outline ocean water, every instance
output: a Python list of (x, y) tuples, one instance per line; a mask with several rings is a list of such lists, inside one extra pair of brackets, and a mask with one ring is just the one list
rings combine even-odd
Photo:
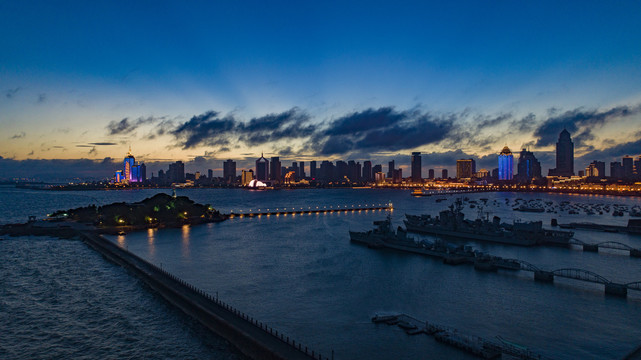
[[(469, 358), (467, 354), (443, 344), (426, 335), (408, 336), (397, 327), (373, 324), (369, 318), (378, 313), (400, 312), (457, 329), (461, 333), (493, 339), (499, 336), (552, 359), (618, 359), (641, 343), (641, 293), (630, 289), (628, 298), (605, 296), (602, 285), (558, 278), (553, 285), (534, 282), (531, 273), (500, 271), (496, 273), (477, 272), (470, 266), (449, 266), (430, 258), (397, 252), (374, 250), (350, 243), (348, 230), (365, 231), (387, 214), (383, 211), (358, 212), (233, 219), (220, 223), (174, 229), (152, 230), (111, 237), (116, 243), (166, 269), (295, 339), (328, 356), (333, 352), (336, 359), (373, 358), (383, 359), (445, 358)], [(553, 217), (560, 222), (589, 221), (625, 225), (628, 218), (603, 215), (513, 212), (511, 206), (516, 198), (576, 204), (638, 204), (638, 198), (506, 193), (482, 193), (456, 196), (415, 198), (401, 190), (343, 189), (252, 191), (228, 189), (185, 189), (177, 192), (202, 203), (208, 203), (224, 212), (244, 213), (252, 209), (346, 207), (393, 202), (393, 224), (401, 226), (404, 213), (437, 215), (458, 197), (489, 198), (485, 211), (504, 219), (542, 220), (547, 227)], [(101, 319), (110, 324), (115, 311), (131, 323), (148, 323), (151, 328), (161, 319), (173, 314), (172, 323), (160, 326), (168, 332), (160, 342), (198, 343), (193, 358), (236, 356), (221, 339), (192, 332), (189, 321), (166, 306), (125, 271), (109, 263), (77, 241), (18, 239), (2, 240), (0, 246), (18, 249), (4, 253), (3, 263), (21, 263), (21, 258), (44, 258), (37, 262), (69, 272), (79, 271), (75, 251), (82, 251), (83, 267), (104, 269), (102, 273), (83, 273), (82, 279), (97, 278), (115, 297), (131, 299), (132, 307), (139, 306), (148, 313), (144, 320), (133, 320), (138, 310), (119, 312), (108, 306), (96, 309)], [(592, 271), (618, 283), (641, 281), (641, 261), (619, 251), (584, 252), (579, 248), (527, 248), (469, 242), (473, 247), (497, 255), (525, 260), (544, 269), (578, 268)], [(121, 201), (137, 201), (163, 190), (68, 192), (53, 192), (2, 188), (0, 210), (4, 221), (23, 221), (27, 214), (41, 216), (56, 209)], [(586, 242), (616, 241), (641, 248), (641, 237), (623, 234), (576, 231), (576, 237)], [(83, 307), (74, 302), (93, 301), (97, 295), (81, 290), (89, 284), (77, 287), (62, 286), (60, 291), (71, 301), (66, 308)], [(34, 302), (23, 301), (25, 313), (34, 313), (29, 322), (50, 316)], [(22, 269), (27, 286), (37, 289), (46, 285), (35, 281), (43, 275)], [(24, 333), (26, 325), (5, 325), (4, 333)], [(87, 346), (87, 353), (110, 354), (113, 349)], [(155, 350), (163, 352), (159, 346), (137, 344), (142, 354)], [(59, 336), (79, 333), (59, 327), (51, 331)], [(127, 291), (138, 292), (136, 297), (118, 293), (123, 281)], [(465, 207), (467, 218), (475, 218), (477, 209)], [(0, 337), (0, 349), (10, 348), (8, 339)], [(62, 244), (75, 250), (54, 250)], [(9, 202), (23, 204), (19, 212)], [(3, 303), (0, 316), (9, 316)], [(114, 328), (115, 334), (129, 327)], [(160, 357), (175, 357), (171, 351)], [(103, 337), (96, 331), (95, 341)]]

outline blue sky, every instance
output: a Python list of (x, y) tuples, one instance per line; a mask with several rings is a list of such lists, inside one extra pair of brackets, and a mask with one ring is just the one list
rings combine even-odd
[[(0, 156), (11, 160), (86, 159), (122, 158), (131, 143), (135, 154), (148, 162), (174, 160), (215, 162), (225, 158), (248, 159), (260, 153), (285, 154), (293, 159), (385, 159), (415, 150), (433, 155), (433, 167), (446, 166), (444, 154), (484, 157), (497, 154), (505, 144), (515, 150), (527, 145), (547, 162), (554, 145), (541, 137), (543, 130), (590, 116), (596, 117), (576, 124), (577, 156), (602, 156), (607, 162), (634, 147), (640, 139), (641, 67), (641, 3), (629, 1), (533, 2), (402, 2), (192, 2), (188, 3), (99, 1), (95, 2), (0, 2), (0, 130), (3, 135)], [(249, 124), (267, 120), (270, 115), (295, 114), (295, 119), (281, 117), (281, 136), (270, 136), (267, 141), (250, 142)], [(389, 144), (377, 148), (367, 141), (390, 135), (408, 146)], [(390, 122), (371, 128), (376, 114), (400, 115)], [(409, 132), (426, 131), (425, 141), (403, 137)], [(176, 131), (192, 119), (205, 122), (185, 130)], [(343, 125), (357, 118), (366, 125), (359, 129)], [(222, 119), (233, 119), (233, 125), (224, 129), (216, 127)], [(121, 132), (111, 126), (126, 120)]]

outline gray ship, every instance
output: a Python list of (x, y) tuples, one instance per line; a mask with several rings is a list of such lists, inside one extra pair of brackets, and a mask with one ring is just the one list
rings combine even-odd
[(440, 212), (439, 216), (433, 217), (429, 215), (406, 215), (404, 222), (408, 231), (455, 238), (523, 246), (544, 245), (556, 245), (567, 246), (574, 233), (569, 231), (550, 230), (542, 228), (542, 221), (521, 222), (516, 221), (511, 224), (501, 223), (499, 217), (494, 216), (492, 220), (480, 217), (475, 220), (466, 220), (462, 211), (462, 203), (459, 199), (446, 210)]

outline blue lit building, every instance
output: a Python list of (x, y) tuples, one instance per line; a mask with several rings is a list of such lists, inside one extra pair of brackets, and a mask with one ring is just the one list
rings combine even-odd
[(123, 175), (125, 180), (127, 181), (131, 181), (133, 177), (133, 168), (135, 164), (135, 159), (134, 157), (131, 153), (131, 147), (126, 157), (124, 158), (123, 167)]
[(510, 150), (506, 145), (500, 153), (498, 160), (499, 164), (498, 171), (499, 175), (498, 180), (513, 180), (513, 155)]
[(131, 154), (131, 147), (123, 162), (123, 170), (118, 170), (115, 175), (114, 181), (117, 183), (127, 183), (144, 182), (146, 179), (146, 167), (144, 163), (138, 165), (135, 161), (135, 157)]

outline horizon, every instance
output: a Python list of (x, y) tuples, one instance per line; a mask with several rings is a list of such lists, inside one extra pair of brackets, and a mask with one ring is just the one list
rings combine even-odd
[[(554, 146), (561, 130), (568, 129), (575, 144), (575, 170), (583, 169), (593, 160), (609, 162), (641, 154), (641, 49), (641, 26), (636, 19), (641, 3), (501, 3), (494, 9), (477, 3), (439, 4), (412, 3), (392, 5), (378, 3), (324, 4), (198, 4), (192, 8), (164, 3), (54, 4), (43, 2), (35, 4), (0, 3), (0, 28), (5, 35), (0, 44), (5, 51), (0, 56), (0, 130), (4, 136), (0, 150), (0, 169), (8, 178), (36, 176), (38, 171), (70, 177), (90, 177), (109, 163), (120, 163), (128, 148), (154, 172), (173, 161), (185, 161), (187, 171), (221, 170), (222, 161), (232, 159), (246, 169), (264, 152), (266, 157), (281, 156), (281, 161), (366, 160), (385, 166), (393, 158), (399, 167), (407, 168), (411, 152), (422, 152), (424, 175), (429, 168), (454, 170), (456, 159), (472, 158), (489, 171), (504, 145), (517, 154), (523, 147), (533, 151), (545, 170), (554, 167)], [(116, 168), (108, 168), (102, 176), (110, 177)]]

